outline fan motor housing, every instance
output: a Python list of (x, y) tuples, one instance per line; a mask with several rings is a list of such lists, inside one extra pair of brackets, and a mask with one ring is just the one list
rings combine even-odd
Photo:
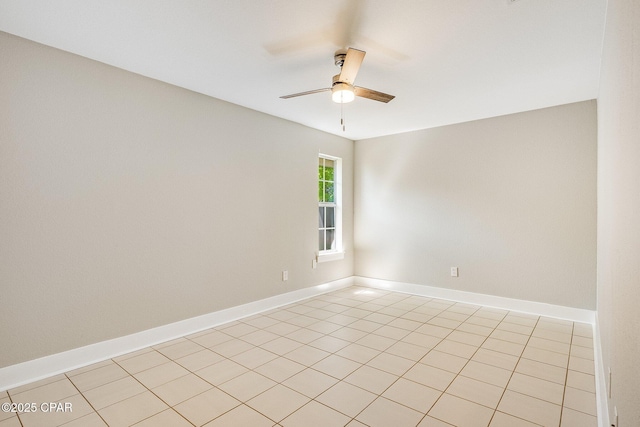
[(340, 76), (339, 74), (335, 75), (334, 75), (332, 79), (332, 87), (334, 87), (337, 85), (344, 85), (353, 88), (353, 85), (349, 84), (350, 83), (343, 82), (339, 80)]

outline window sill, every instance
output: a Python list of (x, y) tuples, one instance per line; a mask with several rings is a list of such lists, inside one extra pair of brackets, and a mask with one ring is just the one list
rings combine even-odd
[(335, 252), (325, 253), (317, 255), (317, 262), (320, 263), (332, 261), (340, 260), (344, 259), (345, 252), (343, 251), (337, 251)]

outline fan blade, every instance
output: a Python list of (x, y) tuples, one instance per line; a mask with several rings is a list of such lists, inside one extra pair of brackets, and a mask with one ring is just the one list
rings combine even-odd
[(321, 92), (329, 91), (332, 89), (330, 88), (321, 88), (323, 89), (318, 89), (304, 92), (298, 93), (282, 96), (279, 98), (283, 99), (287, 99), (306, 95), (313, 94)]
[(396, 97), (395, 96), (376, 91), (360, 87), (354, 87), (354, 91), (355, 95), (361, 97), (371, 99), (377, 101), (387, 103)]
[(353, 84), (362, 62), (366, 53), (366, 52), (357, 49), (349, 48), (346, 55), (338, 81)]

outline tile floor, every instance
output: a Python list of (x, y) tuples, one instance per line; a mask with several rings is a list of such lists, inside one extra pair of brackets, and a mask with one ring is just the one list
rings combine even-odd
[(0, 427), (28, 426), (171, 426), (330, 427), (334, 426), (507, 427), (551, 426), (558, 427), (596, 427), (596, 406), (591, 325), (429, 298), (354, 286), (256, 315), (146, 349), (0, 393), (0, 403), (71, 402), (73, 412), (0, 413)]

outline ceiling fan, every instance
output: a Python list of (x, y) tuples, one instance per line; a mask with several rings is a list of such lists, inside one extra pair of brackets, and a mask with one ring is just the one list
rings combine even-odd
[(285, 99), (327, 91), (332, 91), (332, 100), (337, 103), (347, 103), (353, 101), (357, 96), (382, 102), (387, 103), (396, 97), (395, 96), (373, 90), (360, 87), (353, 85), (357, 74), (364, 58), (366, 52), (353, 48), (349, 48), (346, 53), (342, 50), (337, 52), (334, 57), (335, 65), (341, 69), (340, 73), (333, 77), (332, 87), (319, 89), (282, 96), (280, 98)]

